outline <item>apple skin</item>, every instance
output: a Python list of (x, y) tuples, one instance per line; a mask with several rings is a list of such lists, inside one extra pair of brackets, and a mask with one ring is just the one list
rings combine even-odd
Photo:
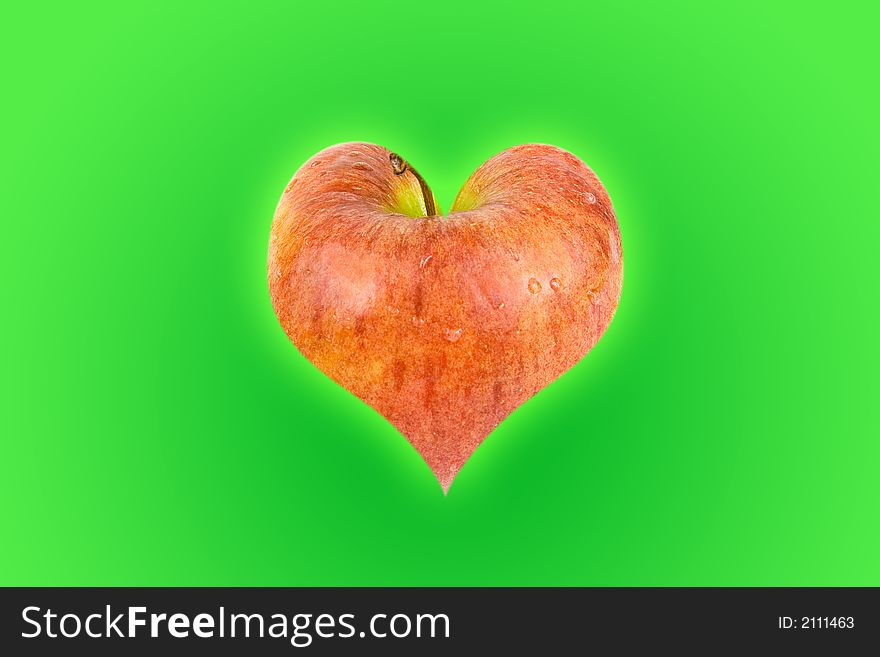
[(622, 249), (618, 225), (608, 194), (594, 173), (573, 154), (546, 144), (521, 145), (501, 152), (482, 165), (463, 186), (448, 216), (426, 217), (420, 184), (412, 174), (394, 175), (388, 149), (368, 143), (344, 143), (322, 150), (299, 169), (285, 190), (275, 212), (269, 245), (268, 280), (272, 303), (285, 333), (301, 353), (324, 373), (379, 412), (409, 440), (435, 474), (445, 493), (463, 465), (485, 437), (511, 412), (574, 365), (593, 347), (610, 323), (618, 303), (622, 281)]

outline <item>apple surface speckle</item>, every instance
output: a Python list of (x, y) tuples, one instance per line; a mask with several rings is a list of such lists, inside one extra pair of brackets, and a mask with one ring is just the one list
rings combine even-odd
[(460, 328), (455, 329), (447, 328), (444, 331), (444, 335), (447, 341), (455, 343), (461, 338), (462, 333), (462, 329)]

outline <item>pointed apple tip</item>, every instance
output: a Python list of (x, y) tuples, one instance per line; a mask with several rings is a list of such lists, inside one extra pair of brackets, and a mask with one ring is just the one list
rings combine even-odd
[(448, 492), (454, 481), (458, 473), (458, 467), (453, 470), (449, 469), (439, 470), (432, 468), (432, 471), (440, 486), (443, 492), (444, 496), (448, 496)]
[(454, 452), (441, 446), (434, 444), (426, 445), (410, 440), (414, 445), (439, 484), (446, 497), (459, 472), (473, 451), (473, 448), (467, 449), (460, 449)]
[(433, 471), (434, 474), (443, 492), (444, 496), (448, 496), (448, 492), (453, 483), (457, 473), (441, 472)]

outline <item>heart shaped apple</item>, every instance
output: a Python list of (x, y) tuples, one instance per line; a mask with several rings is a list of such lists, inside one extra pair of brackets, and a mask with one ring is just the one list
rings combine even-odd
[(479, 444), (507, 415), (579, 361), (590, 350), (609, 325), (618, 302), (622, 280), (622, 251), (618, 226), (609, 197), (595, 174), (573, 154), (549, 145), (531, 144), (509, 148), (487, 161), (465, 182), (448, 215), (443, 216), (425, 180), (403, 159), (378, 145), (348, 142), (325, 149), (304, 164), (286, 187), (273, 218), (268, 259), (268, 282), (274, 309), (286, 334), (303, 355), (327, 375), (382, 414), (409, 440), (434, 472), (444, 491)]

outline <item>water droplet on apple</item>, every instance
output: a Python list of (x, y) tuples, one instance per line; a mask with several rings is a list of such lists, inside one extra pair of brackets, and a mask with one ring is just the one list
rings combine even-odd
[(500, 302), (497, 307), (497, 309), (502, 310), (505, 306), (504, 302)]
[(425, 323), (425, 321), (423, 318), (416, 316), (412, 316), (412, 319), (411, 319), (413, 326), (421, 328)]
[(554, 277), (550, 281), (550, 286), (553, 291), (556, 292), (561, 288), (561, 283), (559, 279)]
[(447, 328), (444, 331), (444, 336), (446, 340), (453, 343), (457, 342), (460, 338), (462, 334), (462, 328), (455, 329)]
[(394, 315), (398, 315), (400, 313), (400, 309), (391, 305), (387, 305), (387, 310), (390, 314)]
[(595, 204), (596, 202), (596, 198), (594, 194), (590, 192), (586, 192), (584, 196), (585, 199), (587, 203), (591, 204)]
[(420, 262), (419, 264), (419, 268), (423, 268), (428, 265), (428, 264), (432, 258), (432, 255), (428, 255), (424, 257), (423, 257)]
[(274, 277), (275, 279), (279, 279), (281, 277), (281, 273), (280, 269), (276, 269), (274, 272)]
[(528, 289), (531, 294), (536, 294), (541, 291), (542, 287), (539, 281), (535, 278), (531, 278), (528, 283)]
[(311, 163), (310, 167), (313, 168), (318, 166), (321, 164), (321, 160), (315, 160)]
[(352, 165), (353, 169), (364, 171), (372, 171), (373, 169), (368, 163), (359, 162)]

